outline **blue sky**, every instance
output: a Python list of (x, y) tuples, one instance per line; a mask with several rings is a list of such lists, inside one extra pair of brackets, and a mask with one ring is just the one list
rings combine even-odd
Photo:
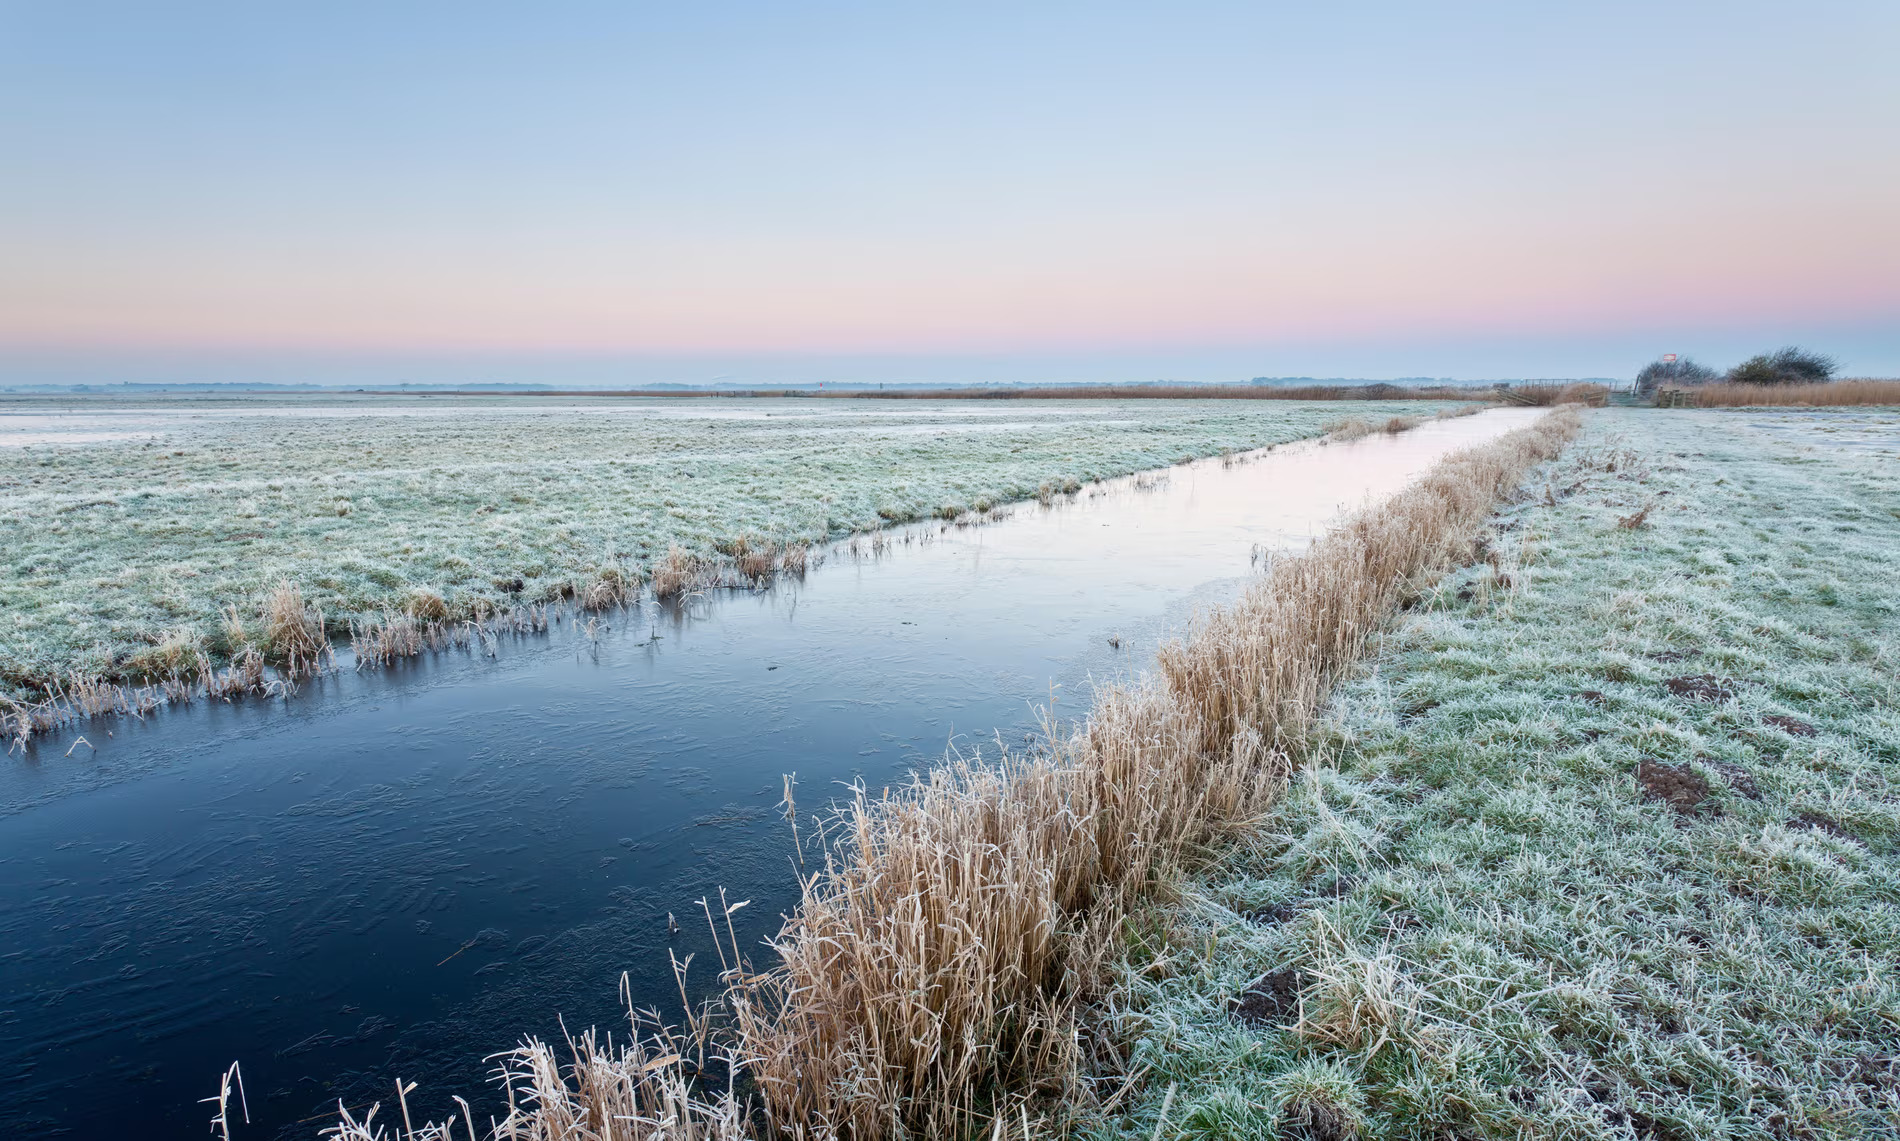
[(1900, 37), (1894, 3), (1455, 5), (372, 4), (0, 3), (0, 379), (488, 379), (610, 384), (662, 379), (1231, 379), (1259, 374), (1513, 376), (1622, 375), (1663, 350), (1721, 362), (1792, 339), (1815, 343), (1862, 373), (1900, 374)]

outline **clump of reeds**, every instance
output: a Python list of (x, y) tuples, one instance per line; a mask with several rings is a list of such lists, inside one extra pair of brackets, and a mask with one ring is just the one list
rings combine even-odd
[(664, 556), (653, 564), (649, 576), (650, 587), (656, 599), (663, 600), (677, 598), (687, 593), (697, 585), (702, 575), (702, 560), (678, 544), (671, 544)]
[(795, 578), (803, 578), (812, 560), (808, 544), (803, 542), (787, 543), (780, 552), (780, 566), (783, 573)]
[(747, 584), (757, 586), (770, 581), (779, 566), (779, 551), (777, 545), (770, 539), (741, 535), (729, 545), (727, 552), (735, 568)]
[(376, 1120), (383, 1103), (375, 1103), (360, 1118), (339, 1103), (339, 1120), (320, 1135), (333, 1141), (555, 1141), (740, 1141), (753, 1136), (751, 1106), (727, 1090), (713, 1095), (694, 1087), (680, 1063), (693, 1053), (701, 1070), (706, 1069), (705, 1033), (682, 1033), (628, 1007), (632, 1037), (620, 1043), (591, 1029), (567, 1040), (565, 1063), (550, 1044), (531, 1036), (500, 1057), (494, 1075), (506, 1094), (507, 1114), (478, 1135), (470, 1105), (456, 1096), (460, 1114), (415, 1126), (408, 1102), (415, 1083), (395, 1082), (394, 1120), (385, 1125)]
[(999, 1089), (1062, 1089), (1075, 1071), (1080, 1006), (1103, 984), (1101, 966), (1124, 908), (1154, 882), (1156, 872), (1259, 812), (1282, 788), (1288, 752), (1304, 738), (1327, 688), (1410, 587), (1469, 550), (1469, 534), (1533, 465), (1555, 454), (1577, 427), (1575, 413), (1562, 412), (1486, 446), (1457, 454), (1394, 499), (1349, 519), (1300, 556), (1278, 560), (1238, 604), (1209, 616), (1160, 654), (1160, 676), (1100, 693), (1086, 724), (1040, 753), (1005, 756), (992, 765), (961, 758), (918, 778), (901, 793), (874, 798), (861, 789), (845, 809), (824, 871), (806, 882), (800, 906), (772, 945), (778, 963), (760, 975), (733, 971), (732, 1004), (744, 1061), (775, 1127), (798, 1135), (870, 1137), (956, 1134), (980, 1129)]
[(229, 701), (234, 697), (248, 693), (261, 693), (267, 690), (264, 655), (254, 646), (245, 644), (232, 655), (231, 663), (224, 669), (213, 673), (208, 670), (204, 676), (204, 687), (208, 697)]
[(1900, 405), (1900, 380), (1864, 379), (1848, 379), (1823, 383), (1763, 385), (1743, 384), (1712, 384), (1688, 390), (1697, 406), (1702, 407)]
[(350, 628), (351, 646), (357, 666), (386, 666), (398, 660), (419, 655), (427, 645), (424, 626), (413, 614), (388, 611), (379, 619), (352, 620)]
[(1326, 434), (1325, 439), (1334, 442), (1347, 442), (1363, 438), (1377, 433), (1380, 429), (1380, 424), (1362, 417), (1352, 417), (1323, 424), (1322, 429)]
[(282, 580), (267, 598), (263, 608), (263, 650), (280, 663), (287, 676), (295, 677), (319, 672), (330, 652), (321, 609), (305, 603), (300, 588), (288, 580)]
[(610, 562), (594, 573), (591, 579), (576, 592), (577, 605), (584, 611), (599, 612), (624, 606), (638, 597), (641, 582), (638, 573)]
[(1036, 497), (1043, 506), (1051, 506), (1059, 497), (1075, 495), (1081, 488), (1080, 482), (1071, 477), (1058, 480), (1043, 481), (1038, 488)]
[(441, 621), (449, 618), (449, 606), (441, 594), (431, 587), (412, 587), (403, 600), (402, 611), (412, 618), (422, 621)]

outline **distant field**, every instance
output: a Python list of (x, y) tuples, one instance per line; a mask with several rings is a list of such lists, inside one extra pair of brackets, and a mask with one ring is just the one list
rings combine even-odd
[(255, 617), (264, 592), (284, 579), (297, 585), (336, 631), (351, 617), (399, 605), (419, 588), (440, 593), (452, 614), (562, 596), (611, 570), (644, 576), (674, 542), (706, 555), (742, 536), (809, 542), (898, 521), (1033, 496), (1043, 484), (1112, 476), (1198, 456), (1318, 435), (1323, 424), (1369, 410), (1380, 418), (1440, 408), (1417, 402), (1170, 401), (1023, 403), (754, 400), (680, 401), (460, 398), (276, 398), (221, 400), (0, 399), (0, 691), (23, 692), (68, 669), (115, 677), (166, 634), (202, 636), (215, 654), (222, 607)]

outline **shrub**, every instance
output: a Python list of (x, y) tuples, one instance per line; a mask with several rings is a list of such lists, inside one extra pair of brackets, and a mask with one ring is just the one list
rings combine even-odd
[(1770, 354), (1759, 354), (1732, 368), (1726, 377), (1731, 383), (1758, 384), (1820, 383), (1830, 380), (1839, 367), (1838, 360), (1829, 356), (1788, 345)]
[(1715, 380), (1718, 375), (1714, 370), (1686, 357), (1671, 361), (1659, 359), (1648, 364), (1635, 377), (1636, 392), (1643, 395), (1653, 394), (1662, 385), (1700, 384)]

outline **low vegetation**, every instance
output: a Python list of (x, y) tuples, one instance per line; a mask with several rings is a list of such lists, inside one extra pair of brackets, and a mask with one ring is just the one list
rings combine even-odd
[[(808, 543), (969, 506), (1033, 497), (1040, 490), (1318, 434), (1340, 404), (1143, 402), (1140, 406), (1080, 401), (1002, 409), (961, 404), (758, 401), (640, 403), (391, 398), (373, 402), (279, 398), (232, 403), (68, 401), (54, 410), (151, 432), (144, 440), (0, 448), (0, 695), (15, 703), (40, 701), (75, 677), (158, 686), (234, 664), (254, 651), (288, 674), (310, 669), (327, 651), (326, 638), (352, 637), (383, 659), (433, 638), (477, 636), (463, 625), (563, 598), (598, 610), (650, 584), (662, 597), (685, 592), (720, 572), (748, 581), (804, 565)], [(1383, 414), (1428, 414), (1436, 405), (1381, 402)], [(9, 411), (46, 410), (45, 399), (0, 404)]]
[[(1395, 608), (1468, 553), (1474, 529), (1532, 468), (1557, 454), (1579, 423), (1567, 409), (1489, 445), (1449, 457), (1417, 484), (1322, 536), (1302, 555), (1278, 560), (1236, 605), (1213, 612), (1162, 653), (1155, 676), (1101, 691), (1085, 724), (1028, 753), (955, 757), (899, 792), (875, 797), (862, 787), (827, 829), (824, 861), (805, 882), (802, 902), (771, 946), (774, 962), (755, 972), (734, 940), (722, 953), (731, 1056), (771, 1131), (797, 1137), (1015, 1136), (1017, 1121), (1098, 1104), (1084, 1075), (1119, 1048), (1092, 1020), (1089, 1003), (1101, 994), (1127, 922), (1153, 890), (1214, 842), (1237, 834), (1281, 795), (1291, 757), (1303, 751), (1325, 692)], [(512, 1057), (546, 1059), (531, 1075), (512, 1077), (507, 1137), (739, 1137), (758, 1125), (728, 1093), (681, 1097), (668, 1067), (705, 1043), (697, 1014), (686, 1031), (659, 1036), (660, 1058), (575, 1040), (564, 1075), (533, 1041)], [(332, 1135), (359, 1140), (373, 1135), (362, 1122), (343, 1121)], [(716, 940), (732, 906), (706, 912)], [(403, 1136), (446, 1137), (452, 1125), (408, 1131)], [(666, 1105), (666, 1123), (628, 1106)]]
[(1493, 521), (1476, 561), (1427, 592), (1338, 691), (1282, 796), (1226, 859), (1177, 881), (1171, 900), (1130, 917), (1115, 996), (1100, 1020), (1118, 1044), (1099, 1088), (1135, 1087), (1091, 1133), (1102, 1138), (1851, 1138), (1900, 1134), (1900, 801), (1900, 608), (1890, 584), (1900, 538), (1900, 424), (1888, 423), (1884, 453), (1766, 435), (1711, 415), (1598, 412), (1577, 445)]
[(1693, 390), (1693, 401), (1697, 407), (1801, 406), (1823, 407), (1838, 406), (1900, 406), (1900, 380), (1864, 379), (1844, 379), (1818, 384), (1789, 384), (1767, 385), (1715, 384)]

